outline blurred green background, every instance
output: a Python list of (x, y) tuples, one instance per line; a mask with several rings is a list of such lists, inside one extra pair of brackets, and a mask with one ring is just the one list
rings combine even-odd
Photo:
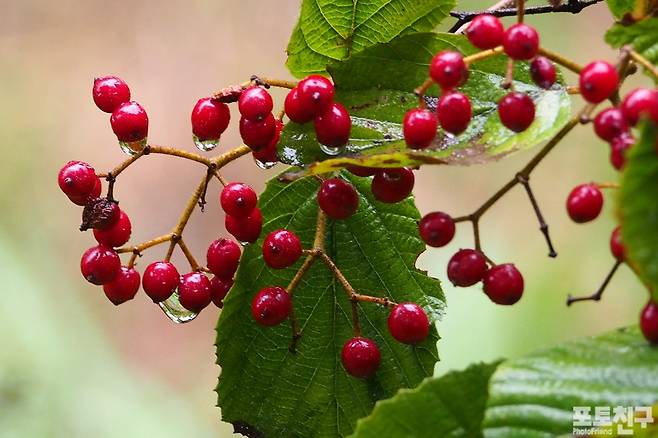
[[(193, 149), (188, 119), (195, 100), (227, 85), (242, 82), (252, 74), (287, 78), (285, 48), (298, 13), (299, 1), (215, 0), (138, 1), (2, 0), (0, 22), (0, 266), (3, 298), (0, 308), (0, 437), (126, 437), (229, 436), (232, 427), (220, 423), (213, 390), (218, 376), (213, 343), (218, 309), (210, 307), (193, 323), (175, 326), (141, 292), (134, 300), (115, 309), (99, 289), (84, 282), (79, 273), (79, 256), (94, 243), (91, 235), (77, 232), (80, 212), (57, 188), (56, 171), (70, 159), (85, 160), (103, 172), (123, 159), (109, 126), (108, 116), (95, 108), (90, 94), (93, 77), (110, 73), (124, 78), (150, 115), (150, 142)], [(602, 303), (564, 306), (566, 294), (593, 292), (613, 263), (607, 241), (614, 224), (614, 201), (608, 197), (603, 217), (588, 226), (575, 225), (565, 216), (564, 200), (571, 187), (581, 182), (614, 180), (615, 176), (608, 163), (607, 148), (587, 127), (572, 133), (533, 175), (532, 183), (549, 223), (560, 257), (550, 260), (531, 208), (521, 188), (515, 189), (487, 215), (482, 224), (483, 245), (494, 260), (516, 262), (526, 277), (526, 296), (513, 308), (494, 307), (477, 288), (456, 290), (445, 281), (449, 312), (439, 326), (441, 336), (439, 374), (474, 361), (517, 356), (537, 347), (634, 323), (646, 293), (626, 268), (620, 269)], [(199, 167), (156, 155), (140, 162), (122, 175), (115, 192), (133, 221), (133, 241), (141, 241), (168, 231), (197, 182)], [(472, 211), (532, 156), (531, 150), (490, 165), (468, 168), (431, 167), (418, 172), (416, 195), (421, 213), (439, 209), (459, 215)], [(581, 13), (527, 18), (542, 31), (542, 44), (584, 63), (595, 57), (615, 57), (600, 38), (612, 21), (603, 3)], [(217, 202), (211, 202), (205, 214), (194, 214), (186, 239), (196, 254), (203, 254), (208, 242), (225, 233)], [(457, 237), (449, 247), (429, 250), (420, 257), (418, 266), (444, 281), (446, 261), (457, 248), (473, 246), (469, 225), (460, 225)], [(248, 182), (260, 189), (274, 171), (260, 172), (248, 157), (227, 167), (226, 178)], [(222, 137), (224, 149), (240, 142), (235, 125)], [(489, 3), (471, 1), (460, 4), (461, 9), (481, 9)], [(161, 255), (157, 249), (140, 260), (140, 266)], [(212, 200), (218, 193), (215, 185), (209, 195)]]

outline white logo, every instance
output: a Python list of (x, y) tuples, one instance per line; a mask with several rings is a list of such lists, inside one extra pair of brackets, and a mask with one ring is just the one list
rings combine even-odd
[(590, 407), (586, 406), (573, 406), (573, 429), (572, 434), (578, 436), (585, 435), (613, 435), (613, 430), (618, 435), (633, 435), (633, 426), (639, 424), (642, 429), (646, 429), (648, 424), (654, 422), (652, 411), (652, 407), (648, 406), (635, 407), (615, 406), (617, 407), (603, 406)]

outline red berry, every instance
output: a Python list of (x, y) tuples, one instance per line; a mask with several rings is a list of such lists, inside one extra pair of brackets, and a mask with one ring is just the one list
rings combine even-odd
[(432, 212), (424, 216), (419, 223), (419, 230), (420, 236), (426, 244), (435, 247), (441, 247), (447, 245), (453, 238), (455, 234), (455, 224), (451, 216), (442, 212)]
[(267, 90), (259, 86), (253, 86), (244, 90), (240, 95), (238, 102), (238, 110), (244, 118), (251, 120), (261, 120), (271, 113), (273, 108), (273, 101), (271, 96)]
[(230, 120), (230, 111), (228, 105), (210, 97), (206, 97), (198, 100), (193, 109), (191, 115), (191, 121), (193, 134), (201, 141), (214, 140), (219, 139), (221, 135), (228, 127)]
[(525, 130), (531, 125), (534, 120), (535, 114), (535, 106), (533, 101), (527, 94), (519, 92), (510, 92), (501, 99), (498, 104), (498, 114), (503, 125), (515, 132), (521, 132)]
[(359, 203), (359, 197), (354, 187), (349, 183), (339, 178), (334, 178), (323, 181), (317, 195), (318, 203), (320, 207), (330, 218), (339, 220), (344, 219), (352, 215), (357, 211)]
[(269, 233), (264, 240), (262, 248), (264, 261), (269, 266), (276, 269), (280, 269), (288, 267), (294, 264), (300, 257), (302, 253), (302, 248), (300, 240), (295, 233), (287, 230), (280, 229)]
[(94, 102), (101, 111), (108, 113), (114, 112), (121, 104), (130, 101), (130, 90), (127, 84), (120, 78), (112, 76), (106, 76), (104, 77), (96, 78), (94, 81), (92, 93)]
[(622, 261), (625, 259), (625, 248), (622, 240), (620, 227), (618, 225), (613, 231), (611, 235), (610, 242), (610, 248), (613, 255), (617, 260)]
[(619, 80), (618, 74), (614, 66), (604, 61), (596, 61), (589, 64), (582, 69), (579, 78), (580, 92), (584, 99), (591, 103), (599, 103), (611, 96), (613, 92), (617, 89)]
[(556, 82), (557, 76), (556, 68), (553, 62), (542, 56), (537, 56), (530, 64), (530, 71), (533, 81), (540, 87), (546, 89), (550, 89), (552, 85)]
[(395, 203), (401, 201), (409, 196), (413, 189), (415, 180), (413, 172), (410, 168), (400, 168), (382, 169), (377, 172), (372, 180), (371, 189), (374, 196), (377, 200), (387, 203)]
[(570, 217), (575, 223), (585, 223), (597, 218), (602, 209), (603, 203), (603, 196), (598, 187), (594, 184), (583, 184), (574, 188), (569, 195), (567, 199), (567, 210)]
[(354, 165), (349, 165), (351, 166), (347, 166), (347, 170), (354, 175), (361, 177), (368, 177), (373, 175), (377, 172), (378, 168), (360, 166)]
[(611, 143), (611, 148), (610, 159), (611, 163), (616, 170), (621, 170), (625, 163), (625, 155), (627, 150), (631, 148), (635, 144), (635, 139), (629, 133), (625, 133), (613, 139)]
[(183, 275), (180, 279), (178, 287), (179, 302), (183, 307), (192, 312), (198, 313), (206, 307), (211, 301), (211, 282), (205, 274), (198, 272), (194, 272)]
[(389, 330), (391, 334), (397, 341), (408, 344), (416, 344), (423, 341), (429, 335), (430, 326), (428, 318), (424, 310), (416, 303), (407, 302), (398, 304), (391, 310), (387, 321)]
[(316, 116), (325, 110), (333, 100), (334, 96), (334, 85), (325, 77), (318, 75), (311, 75), (300, 81), (297, 86), (300, 103), (304, 113), (310, 113)]
[(241, 242), (254, 243), (258, 238), (262, 228), (262, 215), (259, 208), (255, 207), (249, 216), (242, 218), (236, 218), (230, 215), (226, 215), (225, 220), (225, 227), (228, 232)]
[(502, 44), (504, 32), (504, 27), (500, 20), (495, 16), (487, 14), (482, 14), (475, 17), (468, 26), (465, 31), (465, 33), (472, 45), (482, 50), (491, 49)]
[(232, 278), (227, 279), (223, 279), (218, 277), (213, 277), (210, 282), (211, 290), (211, 299), (214, 304), (219, 308), (223, 308), (223, 301), (232, 286), (234, 282)]
[(89, 248), (82, 256), (80, 266), (83, 277), (89, 282), (96, 285), (103, 285), (112, 281), (120, 271), (121, 265), (119, 255), (111, 248), (103, 245), (99, 245)]
[(437, 53), (432, 59), (429, 72), (430, 77), (445, 90), (457, 87), (465, 83), (468, 76), (468, 71), (463, 59), (461, 53), (454, 51), (447, 50)]
[(522, 296), (524, 288), (524, 280), (521, 274), (513, 264), (501, 264), (490, 268), (485, 274), (483, 278), (483, 287), (486, 294), (494, 303), (502, 305), (511, 305), (519, 301)]
[(334, 148), (344, 146), (349, 140), (351, 129), (351, 119), (347, 110), (341, 104), (333, 102), (329, 105), (314, 118), (314, 126), (318, 142), (326, 146)]
[(221, 206), (226, 214), (239, 218), (243, 218), (249, 216), (257, 204), (257, 196), (254, 190), (247, 184), (237, 182), (233, 182), (226, 185), (221, 192), (220, 199)]
[(437, 106), (438, 119), (443, 129), (448, 132), (457, 135), (465, 131), (471, 121), (472, 113), (471, 105), (467, 96), (458, 92), (451, 92), (443, 95), (439, 100)]
[(284, 103), (284, 107), (286, 114), (290, 120), (296, 123), (306, 123), (312, 120), (314, 116), (314, 107), (309, 107), (302, 102), (299, 97), (299, 92), (297, 87), (294, 87), (287, 95)]
[(640, 318), (640, 328), (646, 340), (653, 344), (658, 344), (658, 304), (651, 299), (642, 310)]
[(520, 23), (510, 26), (505, 32), (503, 38), (503, 47), (506, 54), (511, 58), (515, 60), (529, 60), (536, 56), (539, 48), (539, 36), (536, 30), (532, 27), (525, 24)]
[(243, 142), (253, 150), (256, 151), (266, 148), (272, 140), (276, 131), (276, 123), (273, 115), (271, 113), (261, 120), (252, 120), (241, 117), (239, 124), (239, 130)]
[(241, 255), (241, 250), (238, 244), (228, 239), (220, 238), (211, 243), (207, 251), (207, 265), (209, 270), (217, 277), (224, 279), (232, 278), (238, 267)]
[(122, 103), (112, 114), (110, 120), (112, 129), (119, 141), (126, 142), (134, 142), (143, 140), (147, 137), (148, 131), (148, 117), (146, 112), (140, 104), (133, 101)]
[(375, 373), (381, 362), (381, 355), (378, 347), (374, 341), (370, 339), (362, 337), (355, 337), (350, 339), (344, 344), (341, 355), (342, 362), (348, 374), (360, 378), (366, 378)]
[(114, 279), (110, 282), (103, 285), (103, 289), (106, 296), (114, 305), (119, 305), (134, 298), (140, 286), (140, 275), (135, 269), (122, 266)]
[(621, 104), (621, 110), (625, 118), (629, 125), (635, 126), (641, 117), (646, 116), (652, 119), (658, 125), (658, 90), (655, 90), (643, 88), (639, 88), (632, 91), (625, 96)]
[(448, 278), (455, 286), (466, 287), (471, 286), (482, 280), (487, 268), (486, 260), (482, 253), (476, 250), (470, 249), (462, 249), (453, 255), (448, 264), (447, 271)]
[(629, 130), (621, 110), (614, 108), (608, 108), (598, 113), (594, 120), (594, 130), (598, 137), (606, 141), (610, 142), (615, 138)]
[(277, 146), (280, 139), (282, 129), (284, 125), (278, 118), (275, 122), (275, 132), (269, 144), (264, 148), (258, 151), (252, 151), (253, 158), (261, 163), (275, 163), (278, 161)]
[(62, 167), (58, 174), (58, 184), (61, 190), (74, 202), (84, 200), (83, 206), (89, 198), (94, 197), (96, 186), (100, 189), (100, 180), (96, 174), (94, 168), (85, 162), (77, 161), (70, 161)]
[(100, 196), (102, 187), (100, 179), (97, 179), (94, 188), (90, 194), (82, 196), (68, 196), (69, 200), (75, 204), (80, 206), (84, 206), (92, 200), (97, 198)]
[(273, 326), (279, 324), (289, 316), (292, 308), (292, 302), (290, 296), (283, 287), (276, 286), (262, 288), (252, 300), (252, 314), (257, 323), (266, 326)]
[(178, 286), (180, 281), (180, 276), (177, 270), (173, 264), (167, 261), (160, 261), (149, 264), (143, 273), (142, 284), (143, 288), (146, 294), (156, 303), (164, 301), (172, 295)]
[(429, 146), (437, 134), (438, 122), (436, 115), (430, 111), (425, 109), (417, 108), (406, 112), (403, 122), (403, 133), (405, 141), (408, 147), (414, 149), (423, 149)]
[(99, 244), (102, 244), (113, 248), (122, 246), (129, 240), (131, 233), (131, 223), (127, 214), (122, 210), (120, 210), (117, 222), (109, 228), (104, 230), (94, 229), (93, 232), (95, 238)]

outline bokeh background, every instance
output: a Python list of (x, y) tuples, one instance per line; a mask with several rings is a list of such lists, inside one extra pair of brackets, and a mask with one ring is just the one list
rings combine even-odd
[[(193, 149), (188, 116), (196, 100), (221, 87), (241, 82), (254, 73), (287, 79), (285, 46), (298, 14), (299, 0), (74, 1), (0, 0), (0, 290), (0, 437), (127, 437), (230, 436), (231, 426), (220, 423), (214, 388), (219, 370), (215, 363), (214, 338), (218, 309), (209, 306), (192, 324), (174, 325), (142, 294), (116, 309), (98, 288), (85, 283), (79, 274), (79, 255), (94, 242), (91, 235), (77, 232), (80, 210), (67, 201), (56, 185), (57, 170), (70, 159), (86, 160), (103, 172), (123, 159), (109, 126), (108, 116), (95, 108), (90, 95), (93, 77), (112, 73), (125, 79), (150, 116), (150, 142)], [(516, 262), (526, 276), (526, 294), (519, 304), (510, 309), (492, 305), (477, 287), (458, 290), (444, 282), (449, 312), (439, 326), (441, 336), (439, 373), (477, 361), (517, 356), (541, 346), (634, 323), (646, 293), (625, 267), (621, 269), (601, 303), (565, 307), (566, 294), (593, 292), (613, 263), (607, 242), (614, 225), (614, 196), (607, 197), (604, 215), (594, 223), (583, 227), (567, 220), (563, 202), (571, 187), (581, 182), (614, 180), (615, 176), (608, 163), (607, 146), (595, 138), (589, 127), (573, 132), (533, 174), (532, 183), (549, 223), (560, 257), (551, 260), (524, 192), (519, 187), (489, 212), (482, 223), (483, 245), (494, 260)], [(198, 180), (198, 165), (155, 155), (136, 164), (121, 176), (116, 193), (133, 221), (135, 243), (168, 231)], [(473, 210), (532, 156), (531, 151), (517, 154), (498, 163), (469, 168), (431, 167), (418, 172), (416, 194), (421, 213), (441, 208), (460, 216)], [(612, 21), (603, 3), (575, 16), (567, 14), (527, 18), (542, 31), (542, 43), (583, 63), (595, 57), (614, 58), (600, 37)], [(197, 255), (203, 254), (209, 241), (225, 233), (217, 202), (211, 202), (205, 214), (194, 214), (185, 238)], [(473, 246), (471, 231), (465, 223), (450, 247), (424, 252), (418, 266), (444, 281), (447, 260), (457, 248)], [(226, 178), (251, 183), (260, 190), (274, 171), (262, 172), (247, 158), (226, 167)], [(234, 125), (223, 138), (224, 149), (240, 142)], [(471, 1), (459, 4), (461, 9), (481, 9), (488, 3)], [(157, 249), (140, 263), (160, 256)], [(217, 196), (217, 186), (210, 189), (210, 200)]]

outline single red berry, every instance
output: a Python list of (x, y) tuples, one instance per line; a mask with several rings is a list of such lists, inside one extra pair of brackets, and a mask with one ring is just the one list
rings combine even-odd
[(191, 121), (193, 134), (201, 141), (214, 140), (219, 139), (221, 135), (228, 127), (230, 120), (230, 111), (228, 105), (210, 97), (206, 97), (198, 100), (193, 109), (191, 115)]
[(430, 329), (430, 324), (427, 316), (425, 312), (418, 304), (410, 302), (400, 303), (394, 306), (390, 313), (387, 321), (389, 330), (391, 334), (397, 341), (408, 344), (416, 344), (425, 340), (429, 333)]
[(344, 367), (348, 374), (360, 378), (366, 378), (375, 373), (381, 362), (381, 355), (378, 346), (373, 340), (362, 337), (355, 337), (350, 339), (344, 344), (341, 355), (341, 359)]
[(447, 274), (449, 279), (455, 286), (466, 287), (471, 286), (482, 280), (487, 268), (486, 260), (482, 253), (476, 250), (470, 249), (462, 249), (453, 255), (448, 264), (447, 269)]
[(653, 344), (658, 344), (658, 304), (651, 299), (642, 310), (640, 318), (640, 328), (646, 340)]
[(443, 129), (451, 134), (458, 135), (467, 129), (472, 117), (472, 111), (471, 104), (467, 96), (458, 92), (450, 92), (442, 95), (438, 102), (437, 107), (438, 119)]
[(278, 162), (277, 146), (280, 139), (282, 129), (284, 125), (280, 120), (276, 119), (275, 122), (275, 131), (274, 135), (268, 145), (264, 148), (260, 150), (252, 152), (253, 158), (261, 163), (270, 164)]
[(142, 280), (142, 286), (146, 294), (156, 303), (164, 301), (172, 295), (178, 286), (180, 280), (180, 276), (176, 268), (171, 262), (165, 261), (160, 261), (149, 264), (144, 272)]
[(511, 58), (515, 60), (528, 60), (535, 57), (539, 48), (539, 35), (534, 28), (525, 24), (520, 23), (510, 26), (505, 32), (503, 38), (503, 47), (506, 54)]
[(622, 240), (620, 227), (618, 225), (613, 231), (611, 235), (610, 242), (610, 246), (611, 252), (615, 258), (619, 261), (624, 261), (625, 257), (625, 248)]
[(602, 210), (603, 202), (603, 196), (599, 188), (594, 184), (582, 184), (574, 188), (569, 195), (567, 199), (567, 210), (570, 217), (575, 223), (584, 223), (596, 219)]
[(95, 78), (94, 81), (92, 93), (93, 99), (97, 107), (102, 111), (109, 113), (114, 112), (121, 104), (129, 101), (131, 96), (129, 86), (121, 79), (114, 76), (104, 76), (106, 77)]
[(287, 95), (284, 103), (284, 107), (286, 114), (291, 121), (302, 124), (310, 121), (313, 119), (315, 111), (314, 107), (310, 107), (300, 100), (298, 87), (294, 87)]
[(211, 243), (207, 251), (207, 268), (216, 276), (223, 279), (232, 278), (238, 267), (241, 255), (241, 250), (238, 244), (226, 238), (220, 238)]
[(465, 83), (468, 77), (468, 70), (465, 64), (461, 53), (455, 51), (445, 50), (436, 54), (431, 61), (429, 73), (430, 77), (445, 90), (457, 87)]
[(634, 137), (629, 133), (625, 133), (613, 139), (611, 143), (611, 148), (610, 159), (611, 163), (616, 170), (621, 170), (625, 164), (625, 157), (626, 151), (634, 145), (635, 141)]
[(239, 127), (240, 134), (243, 142), (253, 150), (256, 151), (266, 148), (271, 141), (275, 134), (276, 128), (276, 123), (273, 115), (271, 113), (261, 120), (252, 120), (242, 117), (240, 118)]
[(619, 76), (614, 66), (604, 61), (594, 61), (583, 68), (579, 77), (579, 84), (580, 92), (584, 99), (591, 103), (599, 103), (611, 96), (613, 92), (617, 89), (619, 81)]
[(226, 215), (225, 220), (225, 227), (228, 232), (241, 242), (254, 243), (258, 238), (262, 228), (262, 215), (260, 209), (257, 207), (252, 210), (250, 215), (244, 218), (236, 218), (230, 215)]
[(180, 277), (178, 288), (178, 296), (180, 304), (185, 308), (191, 312), (198, 313), (206, 307), (211, 301), (211, 282), (205, 274), (198, 272), (191, 272)]
[(70, 161), (62, 167), (58, 174), (58, 184), (61, 190), (72, 200), (88, 200), (95, 192), (96, 186), (100, 187), (100, 180), (96, 174), (94, 168), (85, 162), (79, 161)]
[(403, 133), (405, 141), (408, 147), (414, 149), (423, 149), (429, 146), (437, 134), (438, 122), (436, 115), (430, 111), (425, 109), (417, 108), (406, 112), (403, 122)]
[(494, 303), (502, 305), (510, 305), (514, 304), (520, 300), (522, 296), (524, 288), (524, 280), (521, 274), (513, 264), (501, 264), (493, 267), (487, 270), (483, 278), (483, 287), (486, 294)]
[(621, 110), (614, 108), (608, 108), (598, 113), (594, 120), (594, 130), (598, 137), (606, 141), (610, 142), (615, 138), (626, 132), (629, 130)]
[(318, 142), (326, 146), (334, 148), (344, 146), (349, 140), (351, 129), (351, 119), (349, 113), (341, 104), (333, 102), (324, 108), (314, 119), (314, 126)]
[(535, 114), (535, 106), (533, 101), (527, 94), (519, 92), (510, 92), (501, 99), (498, 104), (498, 114), (503, 125), (515, 132), (521, 132), (525, 130), (531, 125), (534, 120)]
[(401, 201), (409, 196), (413, 189), (415, 180), (413, 172), (410, 168), (402, 167), (404, 168), (398, 168), (382, 169), (377, 172), (374, 177), (371, 184), (371, 189), (374, 196), (377, 200), (387, 203), (396, 203)]
[(119, 305), (134, 298), (140, 286), (140, 274), (133, 268), (126, 267), (122, 266), (114, 279), (110, 282), (103, 285), (103, 289), (106, 296), (114, 305)]
[(465, 33), (472, 45), (482, 50), (491, 49), (497, 46), (502, 45), (504, 32), (504, 27), (501, 21), (495, 16), (488, 14), (482, 14), (475, 17), (468, 26), (465, 31)]
[(121, 265), (119, 255), (111, 248), (103, 245), (99, 245), (89, 248), (82, 256), (80, 266), (83, 277), (89, 282), (96, 285), (103, 285), (112, 281), (120, 271)]
[(334, 96), (334, 85), (325, 77), (318, 75), (310, 75), (299, 82), (297, 86), (300, 103), (305, 112), (309, 112), (316, 116), (322, 112), (332, 103)]
[(94, 188), (90, 194), (81, 196), (71, 196), (73, 195), (68, 196), (69, 200), (75, 204), (80, 206), (84, 206), (92, 200), (96, 199), (100, 196), (102, 187), (101, 183), (100, 178), (97, 178), (95, 183)]
[(270, 233), (264, 238), (262, 249), (264, 261), (269, 266), (276, 269), (282, 269), (293, 265), (300, 257), (302, 253), (302, 249), (301, 242), (297, 235), (291, 231), (280, 229)]
[(226, 185), (223, 189), (220, 196), (220, 203), (222, 208), (226, 214), (239, 218), (243, 218), (249, 216), (257, 204), (257, 196), (254, 190), (247, 184), (237, 182), (233, 182)]
[(117, 222), (109, 228), (104, 230), (94, 229), (93, 232), (95, 238), (99, 244), (102, 244), (113, 248), (122, 246), (129, 240), (131, 233), (131, 223), (127, 214), (122, 210), (120, 210)]
[(323, 181), (317, 195), (318, 203), (320, 207), (330, 218), (339, 220), (344, 219), (352, 215), (357, 211), (359, 203), (359, 197), (354, 187), (349, 183), (339, 178), (334, 178)]
[(621, 104), (621, 110), (625, 118), (629, 125), (635, 126), (641, 117), (646, 116), (653, 120), (654, 123), (658, 124), (658, 90), (639, 88), (632, 91), (625, 96)]
[(377, 168), (360, 166), (354, 165), (349, 165), (351, 166), (347, 166), (347, 170), (354, 175), (361, 177), (367, 177), (372, 176), (376, 173), (378, 169)]
[(219, 308), (223, 308), (223, 301), (230, 289), (233, 285), (234, 281), (232, 278), (227, 279), (223, 279), (215, 276), (211, 279), (210, 283), (211, 291), (211, 299), (214, 304)]
[(533, 81), (540, 87), (546, 89), (550, 89), (552, 85), (556, 82), (557, 76), (556, 68), (553, 62), (542, 56), (537, 56), (530, 64), (530, 71)]
[(292, 308), (292, 301), (290, 296), (284, 288), (277, 286), (262, 288), (252, 300), (252, 314), (257, 323), (266, 326), (273, 326), (280, 323), (288, 317)]
[(426, 244), (435, 247), (441, 247), (447, 245), (453, 238), (455, 234), (455, 224), (451, 216), (442, 212), (431, 212), (422, 217), (419, 223), (419, 232), (420, 236)]
[(273, 108), (273, 101), (271, 95), (266, 89), (259, 86), (253, 86), (244, 90), (240, 95), (238, 102), (238, 110), (244, 118), (252, 120), (261, 120), (271, 113)]
[(122, 103), (112, 114), (110, 120), (112, 129), (119, 141), (126, 142), (134, 142), (143, 140), (147, 137), (148, 131), (148, 117), (146, 112), (140, 104), (133, 101)]

